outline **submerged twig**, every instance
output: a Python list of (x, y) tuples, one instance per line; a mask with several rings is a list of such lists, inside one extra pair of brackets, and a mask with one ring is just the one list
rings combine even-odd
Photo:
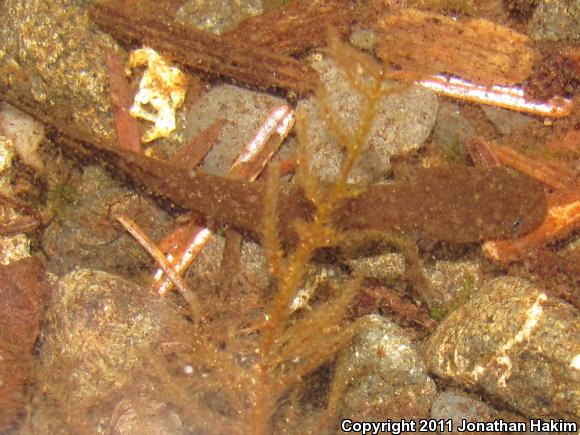
[(151, 0), (141, 0), (137, 9), (127, 2), (119, 0), (102, 0), (97, 2), (91, 10), (92, 17), (99, 26), (124, 42), (146, 44), (199, 72), (228, 77), (234, 80), (262, 88), (277, 87), (290, 90), (302, 94), (314, 89), (318, 80), (317, 75), (314, 70), (292, 58), (254, 47), (239, 41), (224, 39), (206, 32), (178, 24), (160, 10), (158, 3)]
[(124, 69), (118, 56), (111, 50), (106, 53), (106, 62), (108, 70), (109, 88), (109, 92), (115, 113), (115, 121), (119, 144), (122, 147), (137, 152), (141, 152), (141, 144), (139, 130), (137, 120), (130, 115), (130, 109), (133, 103), (133, 99), (126, 79), (124, 75)]
[(167, 262), (164, 255), (150, 238), (139, 228), (137, 224), (127, 217), (123, 215), (117, 215), (116, 218), (124, 227), (156, 261), (176, 287), (183, 298), (189, 305), (196, 324), (199, 324), (201, 317), (201, 306), (195, 294), (188, 288), (179, 275), (175, 273)]
[(572, 111), (574, 103), (569, 99), (557, 96), (547, 101), (531, 100), (525, 97), (524, 89), (520, 87), (509, 87), (496, 85), (486, 86), (470, 82), (460, 78), (437, 75), (417, 80), (419, 85), (449, 97), (494, 106), (541, 116), (554, 117), (564, 117), (569, 115)]

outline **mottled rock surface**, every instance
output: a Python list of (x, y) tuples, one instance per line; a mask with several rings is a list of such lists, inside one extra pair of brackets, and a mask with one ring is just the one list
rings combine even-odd
[(448, 155), (459, 157), (465, 154), (464, 143), (471, 137), (475, 135), (476, 130), (470, 121), (462, 113), (459, 105), (453, 102), (441, 101), (438, 112), (433, 135), (436, 142), (442, 146)]
[(510, 134), (515, 130), (522, 128), (529, 127), (535, 122), (534, 118), (517, 112), (490, 106), (482, 105), (481, 107), (486, 116), (494, 125), (501, 134), (506, 135)]
[[(47, 323), (43, 333), (43, 342), (41, 350), (42, 382), (41, 389), (44, 399), (36, 398), (42, 405), (36, 406), (31, 425), (37, 427), (37, 433), (53, 433), (44, 425), (49, 424), (43, 415), (47, 413), (68, 422), (70, 430), (77, 433), (96, 433), (95, 427), (104, 416), (109, 416), (118, 396), (133, 386), (134, 380), (132, 374), (142, 366), (145, 353), (160, 338), (163, 307), (162, 301), (149, 295), (149, 291), (114, 275), (99, 271), (80, 269), (67, 275), (58, 281), (47, 312)], [(145, 382), (141, 378), (139, 386)]]
[(141, 399), (137, 400), (124, 400), (117, 404), (111, 418), (109, 430), (109, 435), (178, 435), (184, 433), (183, 425), (179, 416), (175, 411), (165, 404), (155, 400), (149, 399)]
[(262, 0), (187, 0), (178, 10), (175, 17), (176, 21), (185, 25), (190, 25), (200, 30), (206, 31), (220, 35), (228, 31), (235, 29), (240, 22), (246, 19), (263, 13)]
[[(349, 179), (352, 182), (371, 182), (380, 180), (390, 169), (390, 157), (418, 149), (428, 137), (435, 122), (438, 105), (438, 100), (435, 94), (430, 91), (417, 87), (410, 88), (385, 96), (381, 100), (368, 141), (368, 147), (355, 165)], [(310, 98), (300, 101), (296, 111), (303, 110), (308, 122), (308, 147), (311, 167), (314, 173), (322, 180), (333, 180), (338, 174), (342, 165), (344, 144), (340, 144), (323, 120), (323, 115), (315, 98)], [(321, 80), (328, 90), (328, 99), (333, 111), (339, 116), (343, 127), (356, 132), (361, 115), (362, 97), (353, 90), (347, 80), (344, 72), (338, 69), (334, 61), (322, 54), (314, 54), (309, 58), (311, 65), (319, 72)]]
[(415, 347), (402, 328), (378, 315), (371, 315), (366, 319), (369, 325), (354, 339), (349, 348), (339, 354), (334, 377), (334, 389), (342, 390), (342, 407), (339, 413), (341, 417), (362, 420), (373, 420), (427, 418), (436, 392), (435, 384), (427, 374), (424, 364)]
[(138, 243), (118, 225), (114, 217), (115, 213), (129, 215), (154, 239), (159, 239), (171, 229), (172, 218), (149, 198), (144, 198), (112, 179), (104, 168), (97, 166), (86, 167), (81, 176), (72, 178), (68, 184), (60, 186), (51, 194), (55, 217), (43, 235), (42, 243), (45, 251), (49, 256), (51, 269), (60, 273), (66, 273), (77, 267), (88, 267), (124, 273), (149, 266), (151, 262), (150, 258)]
[(533, 39), (541, 41), (556, 41), (567, 40), (576, 41), (580, 40), (580, 3), (576, 0), (543, 0), (537, 7), (531, 20), (531, 30), (530, 34)]
[(580, 381), (580, 371), (574, 362), (580, 352), (580, 320), (576, 309), (559, 299), (549, 296), (539, 288), (521, 279), (506, 277), (494, 280), (482, 287), (479, 294), (445, 320), (434, 333), (424, 347), (424, 354), (430, 371), (443, 378), (472, 389), (481, 389), (498, 400), (533, 418), (579, 418), (580, 393), (577, 387)]
[(112, 112), (108, 96), (107, 71), (104, 61), (106, 50), (117, 47), (112, 38), (97, 30), (88, 17), (88, 8), (93, 0), (8, 0), (0, 4), (2, 11), (0, 15), (0, 92), (14, 94), (27, 105), (51, 117), (65, 119), (70, 123), (81, 125), (97, 137), (113, 138)]

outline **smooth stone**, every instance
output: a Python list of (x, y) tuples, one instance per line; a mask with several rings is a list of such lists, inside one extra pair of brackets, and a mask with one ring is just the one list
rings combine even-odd
[[(438, 107), (438, 97), (432, 92), (416, 86), (412, 86), (382, 97), (367, 142), (367, 146), (356, 163), (348, 180), (354, 183), (379, 181), (390, 172), (390, 157), (419, 149), (428, 137), (434, 125)], [(318, 101), (313, 97), (299, 101), (296, 112), (303, 111), (307, 121), (308, 150), (311, 170), (320, 180), (331, 181), (337, 177), (343, 164), (345, 144), (340, 143), (324, 120)], [(328, 101), (343, 128), (354, 133), (358, 128), (362, 114), (363, 98), (350, 85), (345, 74), (330, 57), (317, 53), (309, 57), (309, 62), (319, 74), (322, 82), (327, 89)]]

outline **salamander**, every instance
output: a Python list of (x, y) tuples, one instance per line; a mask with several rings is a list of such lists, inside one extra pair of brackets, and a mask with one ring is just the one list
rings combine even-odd
[[(480, 168), (461, 165), (419, 169), (413, 181), (373, 185), (352, 199), (345, 200), (334, 213), (332, 223), (338, 231), (355, 231), (374, 230), (407, 235), (416, 238), (454, 243), (466, 243), (492, 239), (516, 237), (529, 232), (542, 222), (546, 211), (546, 199), (542, 185), (528, 177), (502, 168)], [(259, 239), (264, 208), (265, 182), (245, 182), (189, 170), (168, 162), (149, 158), (135, 152), (109, 147), (100, 147), (107, 159), (123, 169), (133, 178), (153, 193), (167, 198), (185, 208), (195, 210), (214, 222), (230, 226), (253, 238)], [(280, 233), (284, 241), (296, 240), (293, 223), (298, 219), (309, 220), (315, 208), (304, 196), (299, 186), (289, 185), (281, 188), (278, 201)]]

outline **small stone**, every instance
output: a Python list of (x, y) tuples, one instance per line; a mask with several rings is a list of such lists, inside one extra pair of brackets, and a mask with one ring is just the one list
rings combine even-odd
[(448, 156), (452, 157), (452, 160), (457, 160), (465, 154), (465, 150), (464, 145), (467, 140), (476, 134), (475, 128), (467, 118), (463, 116), (459, 107), (456, 103), (444, 101), (440, 103), (433, 135), (436, 142), (442, 146)]
[(178, 414), (165, 404), (155, 400), (147, 400), (141, 399), (136, 401), (124, 400), (117, 404), (112, 416), (109, 431), (109, 435), (139, 435), (144, 434), (167, 435), (178, 435), (184, 432), (183, 424)]
[(184, 3), (176, 13), (175, 20), (184, 25), (189, 25), (198, 29), (220, 35), (228, 31), (233, 30), (244, 20), (253, 16), (259, 15), (263, 13), (262, 0), (189, 0)]
[(424, 352), (429, 369), (437, 375), (470, 389), (481, 389), (489, 395), (526, 415), (536, 418), (579, 418), (580, 396), (578, 392), (580, 372), (572, 363), (580, 352), (580, 320), (576, 309), (563, 301), (548, 295), (539, 288), (520, 278), (503, 277), (491, 281), (482, 287), (478, 295), (448, 317), (438, 328), (425, 345)]
[(497, 411), (487, 404), (469, 396), (462, 392), (450, 390), (439, 394), (433, 403), (431, 410), (431, 418), (436, 420), (453, 421), (452, 428), (453, 426), (455, 434), (463, 419), (470, 422), (481, 422), (492, 421)]
[(424, 418), (428, 417), (432, 402), (437, 394), (435, 384), (426, 372), (426, 367), (411, 341), (400, 326), (378, 315), (370, 315), (365, 318), (369, 326), (354, 338), (350, 346), (338, 355), (332, 390), (341, 391), (342, 403), (339, 413), (341, 417), (370, 421), (384, 421), (389, 418), (393, 420)]
[(479, 262), (471, 260), (458, 260), (454, 261), (446, 260), (437, 260), (433, 266), (425, 268), (425, 275), (436, 294), (440, 295), (441, 299), (437, 308), (431, 311), (433, 318), (437, 318), (439, 313), (442, 316), (450, 313), (464, 304), (475, 294), (482, 285), (481, 270), (481, 266)]
[(25, 113), (5, 102), (0, 102), (0, 134), (9, 139), (13, 145), (21, 160), (27, 165), (41, 172), (44, 168), (44, 164), (38, 153), (38, 149), (39, 145), (44, 138), (44, 126), (39, 122)]
[[(352, 170), (349, 181), (355, 183), (380, 181), (390, 170), (390, 157), (418, 149), (428, 137), (435, 122), (438, 105), (437, 96), (432, 92), (412, 85), (407, 89), (382, 97), (369, 137), (367, 147)], [(321, 180), (332, 181), (338, 176), (344, 156), (344, 144), (340, 144), (324, 121), (318, 103), (314, 97), (299, 101), (297, 111), (302, 110), (308, 122), (307, 129), (308, 141), (307, 148), (309, 153), (311, 169)], [(322, 83), (327, 87), (329, 104), (343, 127), (352, 132), (358, 128), (361, 117), (362, 98), (349, 84), (345, 75), (328, 56), (317, 53), (310, 57), (310, 64), (319, 72)]]
[(378, 37), (376, 31), (369, 29), (364, 29), (361, 28), (353, 30), (350, 36), (349, 41), (353, 46), (359, 49), (368, 51), (373, 50), (377, 43)]
[(515, 130), (528, 126), (535, 121), (532, 117), (527, 116), (523, 114), (505, 109), (482, 105), (482, 109), (487, 117), (494, 125), (501, 134), (505, 135), (509, 135)]
[(346, 262), (348, 266), (352, 268), (356, 276), (362, 276), (366, 278), (371, 278), (390, 281), (394, 279), (403, 277), (405, 272), (405, 259), (403, 255), (399, 253), (387, 253), (374, 256), (349, 259)]
[(214, 88), (197, 100), (191, 107), (187, 116), (186, 141), (190, 140), (212, 124), (221, 119), (228, 120), (222, 128), (218, 142), (208, 153), (202, 162), (201, 167), (205, 172), (217, 175), (226, 175), (230, 167), (244, 146), (255, 134), (259, 127), (273, 110), (281, 105), (286, 104), (285, 100), (262, 93), (256, 92), (230, 85), (222, 85)]

